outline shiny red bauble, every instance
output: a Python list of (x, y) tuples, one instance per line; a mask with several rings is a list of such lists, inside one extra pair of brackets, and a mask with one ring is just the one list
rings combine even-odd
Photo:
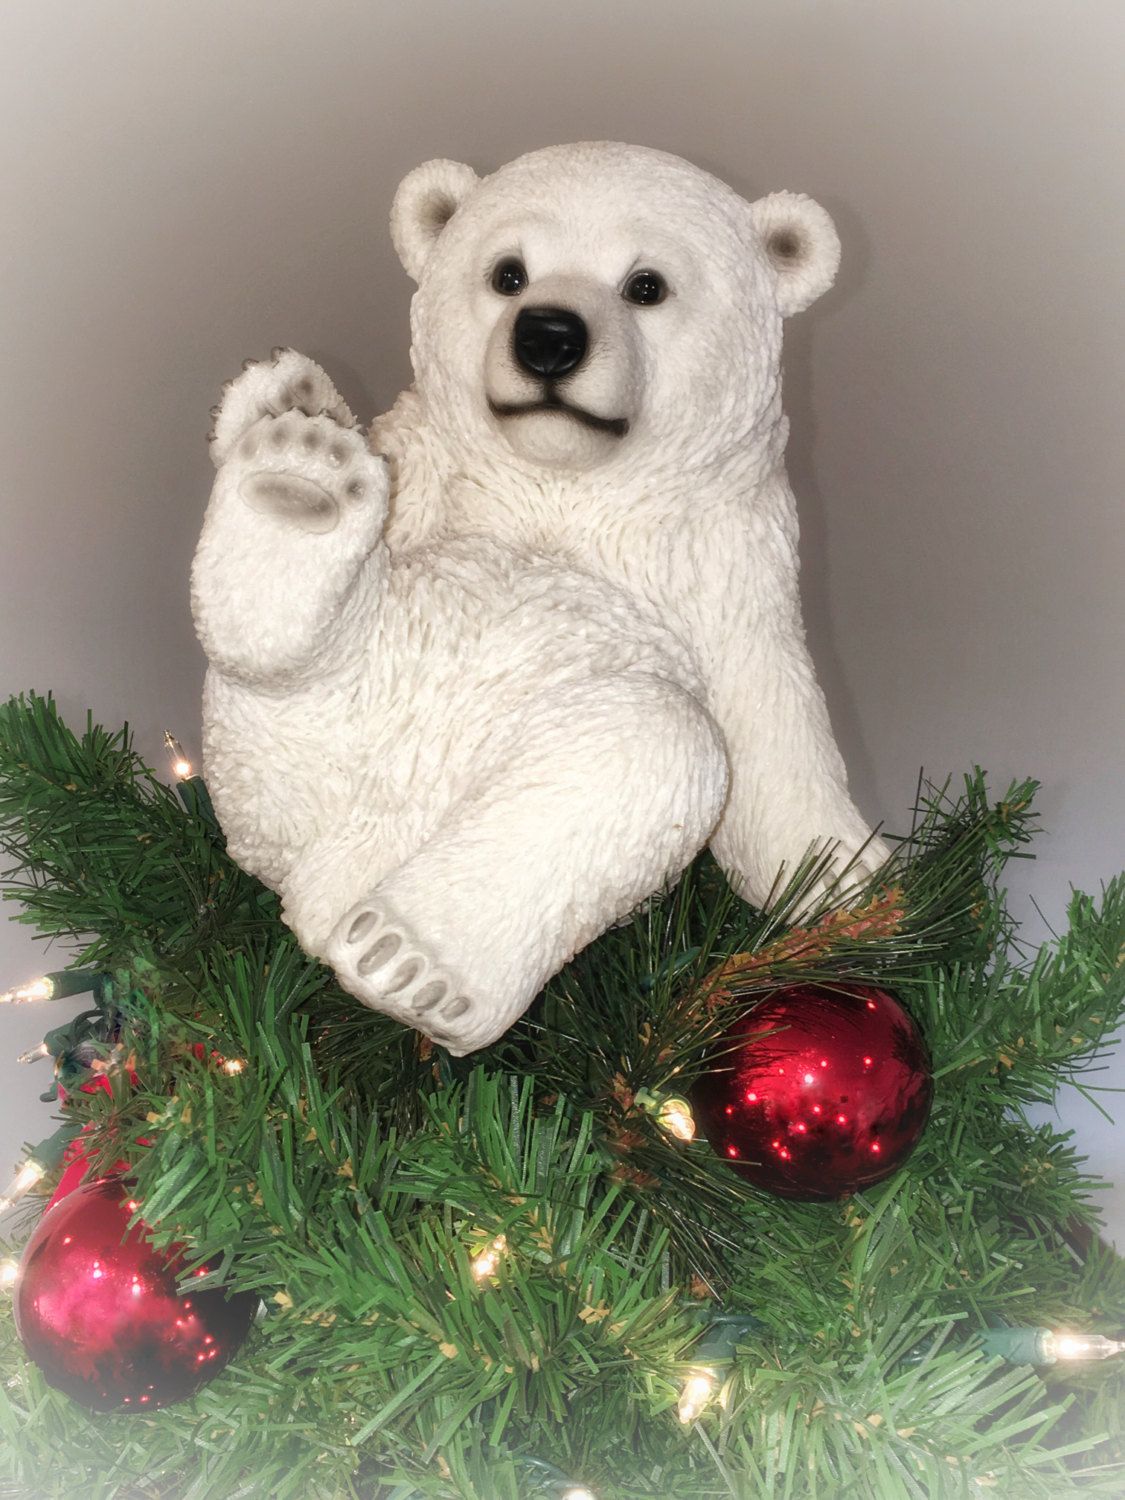
[(752, 1183), (775, 1194), (793, 1199), (828, 1200), (876, 1183), (900, 1167), (918, 1142), (928, 1118), (933, 1091), (929, 1056), (915, 1024), (892, 995), (871, 986), (807, 985), (780, 988), (763, 999), (730, 1028), (717, 1046), (714, 1068), (697, 1082), (692, 1098), (695, 1117), (716, 1152)]
[(120, 1176), (80, 1185), (44, 1214), (25, 1248), (15, 1289), (15, 1321), (25, 1349), (49, 1383), (94, 1410), (147, 1410), (185, 1399), (223, 1368), (243, 1343), (255, 1316), (257, 1298), (245, 1292), (229, 1297), (220, 1289), (177, 1291), (177, 1277), (184, 1265), (181, 1252), (153, 1249), (140, 1223), (125, 1233), (136, 1206)]

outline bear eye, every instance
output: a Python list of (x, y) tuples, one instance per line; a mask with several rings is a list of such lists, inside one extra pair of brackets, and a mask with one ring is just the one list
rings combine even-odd
[(492, 272), (491, 285), (496, 292), (506, 296), (517, 296), (527, 287), (529, 279), (525, 266), (518, 258), (510, 257), (499, 261)]
[(622, 292), (623, 298), (637, 305), (652, 305), (662, 302), (667, 294), (667, 286), (661, 274), (651, 270), (641, 270), (631, 275), (626, 282)]

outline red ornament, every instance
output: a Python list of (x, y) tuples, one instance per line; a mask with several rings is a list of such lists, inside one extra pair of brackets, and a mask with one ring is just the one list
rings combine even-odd
[[(85, 1148), (84, 1139), (93, 1129), (92, 1123), (82, 1127), (82, 1133), (70, 1143), (63, 1156), (63, 1172), (47, 1205), (48, 1210), (72, 1192), (86, 1180), (91, 1164)], [(79, 1086), (79, 1092), (90, 1094), (101, 1091), (113, 1094), (113, 1084), (105, 1071), (95, 1074)], [(127, 1076), (132, 1087), (139, 1085), (138, 1075), (130, 1068)], [(60, 1085), (58, 1090), (60, 1102), (66, 1104), (67, 1090)], [(126, 1163), (119, 1163), (113, 1171), (125, 1171)], [(138, 1139), (138, 1144), (147, 1145), (148, 1141), (144, 1137)]]
[[(63, 1159), (63, 1172), (47, 1205), (48, 1210), (71, 1193), (84, 1182), (90, 1167), (90, 1160), (85, 1149), (84, 1138), (94, 1129), (90, 1123), (83, 1127), (80, 1135), (67, 1146)], [(93, 1093), (101, 1090), (112, 1093), (112, 1085), (106, 1073), (100, 1073), (79, 1086), (82, 1093)], [(67, 1090), (60, 1085), (58, 1090), (60, 1102), (66, 1104)], [(138, 1081), (136, 1074), (131, 1072), (130, 1081), (135, 1085)]]
[(229, 1297), (218, 1288), (177, 1292), (177, 1275), (183, 1264), (182, 1250), (154, 1250), (140, 1224), (125, 1234), (136, 1205), (121, 1179), (109, 1177), (80, 1186), (42, 1216), (25, 1249), (15, 1290), (15, 1323), (25, 1348), (48, 1382), (88, 1407), (101, 1411), (154, 1409), (186, 1398), (224, 1367), (242, 1344), (253, 1322), (258, 1298), (246, 1292)]
[(85, 1180), (90, 1167), (90, 1159), (85, 1149), (84, 1139), (93, 1127), (88, 1125), (83, 1128), (82, 1134), (69, 1144), (63, 1158), (63, 1170), (55, 1189), (47, 1205), (48, 1211), (78, 1188)]
[(834, 1199), (886, 1178), (906, 1160), (923, 1132), (932, 1102), (933, 1087), (927, 1050), (913, 1021), (891, 995), (874, 987), (851, 985), (841, 988), (810, 984), (781, 989), (767, 996), (728, 1030), (720, 1044), (714, 1070), (700, 1079), (693, 1092), (694, 1114), (717, 1154), (757, 1186), (784, 1197), (808, 1200)]

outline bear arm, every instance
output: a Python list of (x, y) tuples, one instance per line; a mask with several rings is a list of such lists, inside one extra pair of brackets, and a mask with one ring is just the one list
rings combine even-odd
[(731, 772), (730, 792), (710, 847), (738, 893), (758, 905), (766, 900), (782, 867), (790, 874), (812, 845), (838, 844), (841, 866), (866, 844), (860, 863), (864, 873), (880, 864), (887, 853), (849, 796), (846, 768), (832, 729), (827, 706), (806, 642), (799, 597), (795, 518), (789, 510), (755, 550), (755, 606), (735, 629), (726, 621), (716, 640), (707, 643), (712, 709), (725, 737)]

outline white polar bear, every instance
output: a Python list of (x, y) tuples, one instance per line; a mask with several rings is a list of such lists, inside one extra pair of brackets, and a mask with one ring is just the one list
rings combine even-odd
[(870, 871), (886, 856), (854, 806), (804, 640), (798, 599), (795, 507), (785, 472), (779, 365), (782, 321), (832, 284), (840, 248), (829, 216), (810, 199), (782, 192), (749, 204), (716, 178), (670, 155), (620, 144), (588, 143), (533, 152), (482, 180), (461, 163), (430, 161), (403, 180), (391, 211), (395, 248), (418, 286), (412, 305), (414, 384), (373, 427), (369, 446), (323, 370), (292, 350), (248, 367), (225, 391), (211, 445), (218, 472), (193, 570), (193, 612), (208, 659), (204, 736), (207, 780), (234, 859), (281, 893), (284, 916), (305, 948), (330, 963), (347, 991), (463, 1054), (497, 1039), (569, 957), (676, 875), (707, 842), (739, 892), (758, 902), (814, 842), (831, 841)]

